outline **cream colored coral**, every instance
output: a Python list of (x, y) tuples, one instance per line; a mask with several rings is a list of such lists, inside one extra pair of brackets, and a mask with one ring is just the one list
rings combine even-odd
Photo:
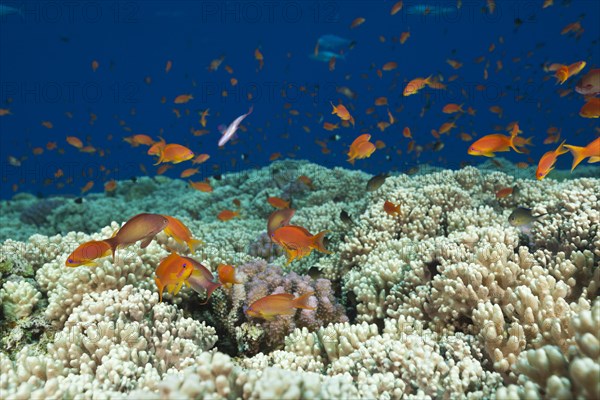
[[(81, 243), (75, 242), (51, 261), (44, 264), (37, 272), (36, 278), (41, 288), (48, 296), (49, 304), (45, 312), (47, 318), (57, 327), (61, 328), (72, 310), (81, 303), (83, 297), (86, 293), (99, 292), (110, 289), (119, 289), (128, 284), (147, 289), (155, 289), (153, 274), (161, 259), (167, 255), (167, 251), (154, 241), (142, 251), (137, 244), (118, 251), (114, 263), (111, 257), (100, 259), (97, 266), (69, 268), (65, 266), (65, 261), (69, 254), (80, 244), (88, 240), (97, 240), (114, 229), (118, 228), (118, 224), (114, 223), (111, 227), (98, 234), (80, 239)], [(74, 234), (68, 234), (65, 239), (74, 239)]]
[(6, 282), (0, 291), (1, 300), (0, 300), (5, 318), (15, 320), (23, 319), (30, 315), (38, 302), (42, 297), (41, 293), (30, 283), (24, 280), (22, 280), (17, 282), (11, 281)]
[(214, 329), (192, 319), (183, 317), (182, 312), (174, 306), (158, 302), (157, 293), (127, 285), (120, 290), (108, 290), (101, 293), (86, 294), (67, 320), (63, 329), (55, 335), (54, 340), (48, 345), (47, 354), (35, 354), (26, 347), (18, 354), (14, 367), (18, 379), (9, 376), (8, 382), (2, 387), (11, 395), (22, 394), (36, 398), (61, 397), (72, 397), (87, 389), (108, 392), (138, 389), (157, 390), (157, 384), (165, 374), (182, 370), (197, 363), (203, 352), (213, 347), (217, 339)]

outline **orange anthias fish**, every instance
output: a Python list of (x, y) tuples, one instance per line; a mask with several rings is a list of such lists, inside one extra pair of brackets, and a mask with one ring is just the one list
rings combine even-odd
[(174, 102), (176, 104), (184, 104), (195, 98), (190, 94), (182, 94), (175, 97)]
[(180, 177), (181, 178), (187, 178), (192, 176), (198, 173), (200, 169), (196, 168), (189, 168), (181, 172)]
[(114, 179), (105, 183), (104, 188), (106, 192), (113, 192), (117, 187), (117, 183)]
[(157, 214), (142, 213), (135, 216), (128, 220), (117, 232), (113, 237), (104, 240), (111, 248), (114, 259), (117, 248), (127, 246), (142, 240), (141, 248), (147, 247), (155, 236), (165, 228), (168, 224), (168, 219), (161, 215)]
[(278, 197), (267, 197), (267, 202), (272, 206), (279, 209), (285, 209), (290, 208), (290, 202)]
[(168, 224), (164, 230), (164, 233), (168, 236), (173, 238), (177, 242), (181, 244), (184, 243), (188, 245), (190, 252), (195, 252), (196, 248), (204, 242), (193, 238), (190, 230), (178, 219), (174, 217), (165, 215), (163, 216), (168, 220)]
[(125, 137), (123, 140), (130, 144), (133, 147), (138, 147), (139, 145), (143, 145), (152, 146), (155, 142), (152, 138), (147, 135), (143, 134), (138, 134), (129, 137)]
[(219, 280), (223, 286), (228, 287), (233, 285), (243, 283), (236, 279), (235, 274), (235, 268), (231, 265), (219, 264), (217, 268), (218, 276), (219, 276)]
[(289, 223), (295, 213), (294, 209), (286, 208), (288, 209), (277, 210), (270, 214), (267, 224), (267, 231), (269, 238), (273, 239), (273, 233), (279, 228), (283, 226), (289, 225)]
[(198, 293), (206, 292), (207, 299), (201, 304), (206, 304), (209, 300), (214, 290), (221, 286), (221, 283), (215, 282), (213, 274), (203, 265), (194, 259), (187, 257), (181, 257), (185, 260), (193, 267), (193, 271), (185, 283), (189, 285), (192, 289)]
[(82, 244), (75, 249), (67, 258), (65, 264), (68, 267), (77, 267), (82, 265), (89, 266), (96, 266), (97, 264), (94, 260), (110, 255), (111, 251), (110, 245), (104, 241), (89, 241)]
[(359, 18), (354, 19), (351, 24), (350, 27), (352, 29), (357, 27), (363, 24), (366, 20), (366, 19), (362, 17), (357, 17)]
[(316, 308), (310, 306), (309, 299), (315, 292), (308, 292), (296, 298), (291, 294), (283, 293), (266, 296), (252, 303), (246, 310), (246, 314), (251, 317), (264, 319), (268, 321), (273, 319), (278, 315), (293, 315), (298, 308), (310, 310), (314, 310)]
[(68, 136), (66, 139), (67, 142), (71, 145), (79, 149), (80, 149), (83, 147), (83, 143), (79, 138), (72, 136)]
[(259, 70), (263, 70), (262, 69), (264, 65), (264, 57), (259, 48), (256, 48), (254, 54), (256, 60), (258, 61), (259, 65)]
[(212, 186), (207, 182), (195, 182), (189, 181), (190, 187), (191, 187), (196, 190), (203, 192), (212, 192), (213, 190)]
[(516, 195), (518, 190), (517, 186), (516, 185), (512, 187), (506, 187), (498, 190), (495, 195), (497, 199), (504, 198), (505, 198), (512, 194)]
[(448, 103), (450, 104), (447, 104), (443, 107), (442, 112), (447, 114), (451, 114), (459, 112), (464, 113), (463, 108), (462, 109), (463, 104), (457, 105), (459, 104), (452, 103)]
[(387, 214), (392, 216), (400, 214), (401, 210), (401, 209), (400, 205), (397, 205), (389, 201), (385, 201), (383, 208), (384, 210)]
[(346, 121), (350, 121), (354, 127), (355, 123), (354, 119), (351, 115), (347, 109), (344, 105), (340, 104), (336, 106), (331, 102), (330, 102), (333, 108), (332, 113), (330, 114), (334, 114), (338, 116), (341, 120)]
[(564, 140), (556, 150), (547, 152), (542, 156), (538, 164), (536, 172), (536, 176), (537, 180), (541, 180), (545, 178), (550, 171), (554, 169), (554, 166), (559, 155), (566, 154), (569, 150), (563, 146), (565, 142)]
[(209, 113), (209, 109), (205, 109), (201, 114), (201, 118), (200, 122), (203, 128), (205, 128), (207, 123), (206, 117), (209, 116), (208, 111)]
[(516, 153), (523, 153), (517, 149), (514, 143), (514, 140), (519, 131), (518, 130), (513, 130), (511, 137), (500, 134), (495, 134), (487, 135), (479, 139), (470, 146), (468, 150), (468, 155), (479, 156), (494, 157), (496, 152), (503, 152), (510, 151), (511, 147)]
[(148, 155), (160, 155), (166, 145), (166, 143), (163, 138), (160, 138), (160, 141), (155, 143), (151, 145), (147, 152)]
[(600, 162), (600, 136), (583, 148), (581, 147), (569, 145), (563, 145), (573, 154), (573, 162), (571, 172), (575, 169), (579, 163), (581, 163), (584, 159), (589, 157), (588, 163), (593, 163)]
[(356, 138), (351, 145), (348, 154), (347, 152), (348, 157), (349, 157), (347, 161), (353, 164), (356, 159), (362, 159), (370, 157), (376, 148), (373, 143), (369, 142), (371, 135), (369, 134), (364, 134)]
[(309, 255), (312, 251), (314, 249), (327, 254), (331, 254), (325, 247), (323, 243), (325, 236), (329, 231), (325, 230), (315, 235), (311, 235), (305, 228), (293, 225), (286, 225), (275, 230), (272, 234), (272, 241), (282, 246), (288, 255), (288, 259), (287, 264), (291, 263), (294, 259), (300, 259)]
[(210, 155), (205, 153), (201, 154), (200, 154), (197, 156), (192, 160), (192, 164), (200, 164), (206, 162), (210, 157)]
[(187, 260), (175, 253), (171, 253), (168, 257), (164, 258), (160, 263), (155, 272), (156, 275), (155, 282), (158, 288), (159, 294), (159, 301), (162, 302), (162, 294), (165, 287), (167, 288), (167, 292), (175, 295), (179, 292), (185, 281), (189, 278), (193, 271), (193, 266)]
[(158, 161), (153, 165), (157, 165), (161, 163), (172, 162), (170, 163), (177, 164), (191, 159), (194, 157), (194, 153), (188, 148), (184, 146), (177, 144), (167, 144), (160, 152), (160, 156)]
[(596, 97), (592, 97), (594, 98), (589, 99), (587, 103), (584, 104), (580, 110), (579, 115), (585, 118), (596, 118), (600, 117), (600, 98)]
[(586, 65), (586, 61), (580, 61), (567, 66), (563, 65), (559, 67), (556, 71), (555, 76), (557, 79), (557, 83), (562, 84), (570, 77), (578, 74)]
[(430, 76), (426, 78), (416, 78), (410, 81), (406, 86), (403, 92), (404, 97), (405, 96), (409, 96), (417, 93), (427, 85), (431, 82), (431, 76)]
[(228, 209), (221, 211), (217, 216), (218, 219), (222, 221), (228, 221), (232, 219), (237, 216), (239, 216), (239, 212), (238, 211), (226, 210)]

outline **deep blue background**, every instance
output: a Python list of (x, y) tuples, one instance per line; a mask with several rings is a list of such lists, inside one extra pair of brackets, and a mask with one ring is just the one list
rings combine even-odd
[[(597, 135), (598, 121), (577, 116), (584, 99), (575, 92), (561, 99), (557, 90), (574, 87), (581, 75), (558, 87), (542, 67), (545, 62), (572, 63), (583, 59), (588, 64), (583, 73), (600, 66), (599, 31), (596, 16), (600, 15), (600, 1), (556, 1), (554, 6), (542, 10), (542, 0), (497, 2), (495, 14), (482, 13), (485, 1), (463, 1), (459, 12), (443, 16), (408, 15), (407, 9), (414, 4), (453, 5), (457, 2), (405, 2), (403, 11), (390, 17), (391, 1), (191, 2), (141, 1), (24, 2), (0, 1), (18, 9), (23, 13), (0, 17), (0, 108), (9, 108), (14, 115), (0, 117), (1, 196), (11, 197), (13, 183), (19, 183), (18, 191), (46, 194), (58, 192), (76, 194), (90, 178), (96, 182), (94, 191), (102, 190), (103, 182), (111, 178), (125, 179), (142, 174), (138, 164), (146, 165), (149, 175), (155, 175), (154, 159), (145, 154), (147, 147), (132, 148), (121, 138), (140, 132), (157, 137), (162, 127), (166, 141), (188, 145), (195, 153), (210, 153), (211, 159), (202, 166), (204, 176), (221, 171), (266, 165), (271, 152), (287, 153), (327, 165), (338, 165), (374, 172), (393, 169), (405, 170), (416, 163), (429, 163), (456, 168), (463, 162), (480, 163), (487, 159), (466, 155), (468, 144), (457, 136), (461, 132), (483, 135), (495, 132), (493, 127), (519, 121), (525, 137), (535, 136), (531, 156), (503, 153), (511, 160), (535, 163), (543, 153), (558, 146), (541, 144), (550, 126), (557, 126), (569, 144), (585, 145)], [(449, 119), (440, 109), (449, 102), (464, 103), (478, 110), (475, 116), (463, 115), (450, 135), (441, 137), (446, 147), (438, 152), (424, 151), (419, 158), (405, 152), (409, 141), (401, 135), (404, 126), (409, 126), (418, 145), (426, 146), (436, 141), (429, 132)], [(356, 41), (356, 47), (330, 72), (327, 64), (309, 58), (320, 35), (333, 34)], [(372, 141), (383, 140), (387, 147), (374, 153), (371, 158), (357, 161), (354, 167), (345, 161), (348, 144), (362, 132), (372, 133)], [(412, 97), (401, 96), (407, 80), (440, 73), (446, 78), (458, 73), (459, 77), (444, 92), (427, 89)], [(244, 122), (249, 131), (240, 133), (240, 140), (219, 151), (217, 125), (229, 123), (253, 103), (255, 112)], [(351, 110), (357, 127), (325, 132), (320, 121), (338, 122), (328, 102), (340, 100)], [(382, 133), (374, 125), (387, 117), (387, 107), (376, 107), (376, 114), (364, 114), (378, 96), (387, 96), (397, 122)], [(81, 153), (64, 141), (71, 134), (106, 152), (105, 156)], [(60, 168), (75, 181), (58, 191), (53, 180), (48, 186), (42, 183)], [(193, 137), (189, 128), (201, 129), (197, 112), (210, 107), (207, 136)], [(585, 31), (580, 39), (560, 34), (561, 28), (579, 19)], [(336, 133), (342, 138), (330, 144), (331, 154), (323, 155), (314, 141)], [(52, 150), (35, 157), (30, 149), (56, 140), (64, 155)], [(396, 61), (400, 67), (378, 78), (375, 71), (388, 61)], [(359, 95), (354, 101), (335, 92), (336, 86), (347, 86)], [(187, 92), (196, 98), (185, 105), (173, 105), (174, 97)], [(207, 65), (222, 54), (226, 57), (218, 72), (208, 72)], [(259, 72), (253, 51), (259, 46), (265, 58), (264, 68)], [(191, 162), (177, 165), (166, 174), (176, 178)], [(445, 61), (449, 58), (460, 60), (465, 65), (455, 72)], [(403, 46), (391, 40), (410, 30), (411, 36)], [(487, 110), (495, 104), (505, 109), (503, 119)], [(8, 165), (8, 155), (23, 159), (21, 168)], [(365, 24), (350, 30), (350, 23), (357, 17), (367, 18)], [(569, 168), (571, 156), (560, 157), (557, 168)], [(419, 114), (429, 95), (432, 106), (422, 119)], [(283, 106), (288, 101), (301, 114), (293, 117)], [(483, 80), (483, 68), (489, 59), (489, 80)], [(173, 69), (165, 75), (165, 61), (173, 60)], [(118, 123), (121, 119), (133, 130), (127, 133)], [(43, 128), (41, 121), (52, 121), (54, 129)], [(496, 60), (502, 60), (504, 69), (496, 73)], [(228, 82), (232, 76), (240, 82), (235, 89)], [(98, 60), (100, 68), (93, 73), (91, 61)], [(178, 108), (183, 115), (178, 120), (171, 109)], [(110, 176), (99, 171), (101, 164), (111, 171)], [(483, 93), (474, 89), (477, 84), (487, 85)], [(225, 72), (224, 65), (232, 66), (233, 76)], [(479, 55), (487, 59), (478, 65), (474, 61)], [(223, 88), (230, 92), (226, 99), (219, 94)], [(90, 126), (90, 112), (99, 118)], [(149, 75), (153, 82), (148, 86), (143, 79)], [(246, 99), (248, 91), (254, 94), (252, 102)], [(469, 99), (462, 97), (461, 88), (468, 92)], [(487, 51), (492, 42), (497, 46), (493, 52)], [(515, 19), (524, 22), (517, 29)]]

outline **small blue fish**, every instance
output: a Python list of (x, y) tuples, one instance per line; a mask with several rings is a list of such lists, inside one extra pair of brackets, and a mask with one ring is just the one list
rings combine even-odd
[(17, 14), (23, 17), (22, 11), (20, 9), (12, 7), (2, 4), (0, 4), (0, 17), (6, 16), (8, 15)]
[(309, 55), (310, 58), (319, 61), (328, 62), (333, 58), (344, 60), (345, 60), (345, 55), (332, 52), (328, 51), (321, 51), (317, 54), (313, 54)]
[(446, 15), (457, 12), (457, 7), (450, 7), (422, 4), (418, 5), (414, 5), (408, 8), (407, 13), (413, 15)]
[(320, 49), (324, 49), (334, 51), (339, 51), (346, 47), (352, 48), (355, 42), (332, 34), (328, 34), (326, 35), (322, 35), (318, 40), (318, 44)]

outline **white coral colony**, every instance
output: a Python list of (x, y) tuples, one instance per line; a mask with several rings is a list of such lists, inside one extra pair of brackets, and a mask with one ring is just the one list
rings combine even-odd
[[(73, 204), (60, 205), (38, 229), (49, 233), (4, 240), (0, 251), (0, 342), (0, 398), (204, 398), (227, 399), (292, 398), (494, 398), (501, 399), (564, 398), (591, 399), (600, 397), (600, 232), (599, 179), (589, 178), (535, 181), (469, 167), (456, 171), (438, 170), (413, 176), (391, 175), (377, 191), (365, 192), (369, 174), (287, 160), (248, 174), (224, 174), (211, 193), (181, 191), (181, 182), (164, 178), (159, 190), (147, 190), (155, 184), (144, 179), (135, 184), (120, 183), (121, 195), (98, 199), (95, 206), (112, 212), (112, 220), (63, 218), (64, 227), (57, 230), (57, 215), (68, 215)], [(187, 254), (188, 248), (162, 232), (145, 248), (134, 245), (119, 251), (119, 261), (103, 257), (95, 267), (65, 268), (65, 257), (83, 242), (109, 237), (131, 214), (132, 203), (146, 211), (178, 216), (205, 245), (192, 255), (215, 275), (219, 264), (235, 265), (237, 284), (217, 289), (205, 306), (204, 299), (185, 285), (176, 297), (166, 293), (161, 304), (153, 280), (159, 262), (173, 250)], [(294, 198), (294, 223), (311, 232), (329, 228), (332, 254), (307, 256), (284, 269), (285, 255), (262, 249), (267, 217), (273, 210), (264, 199), (277, 188)], [(275, 293), (303, 294), (314, 290), (314, 310), (304, 310), (269, 321), (247, 319), (243, 311), (251, 301)], [(508, 217), (516, 207), (525, 207), (546, 215), (525, 232), (509, 224)], [(244, 216), (226, 226), (214, 217), (236, 199)], [(6, 232), (18, 210), (25, 209), (18, 199), (3, 208), (10, 217), (0, 231)], [(518, 197), (495, 198), (499, 188), (519, 186)], [(400, 206), (401, 212), (390, 217), (382, 207), (386, 200)], [(295, 184), (297, 175), (311, 177), (313, 188)]]

